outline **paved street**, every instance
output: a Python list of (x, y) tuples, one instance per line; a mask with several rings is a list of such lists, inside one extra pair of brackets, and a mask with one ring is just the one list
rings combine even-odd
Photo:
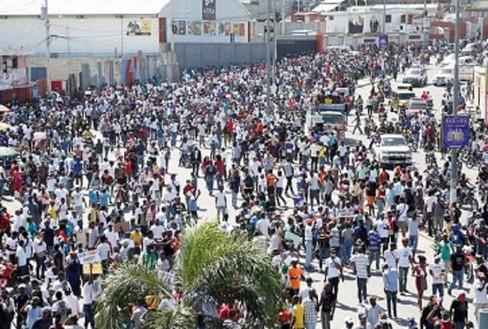
[[(341, 328), (346, 318), (351, 317), (356, 321), (358, 312), (362, 310), (363, 306), (358, 304), (356, 282), (351, 270), (345, 269), (345, 281), (340, 283), (339, 294), (337, 310), (333, 321), (332, 328)], [(406, 319), (413, 316), (418, 321), (420, 312), (416, 304), (414, 278), (409, 275), (408, 289), (410, 293), (405, 296), (399, 296), (399, 302), (398, 311), (399, 319), (394, 322), (394, 328), (404, 328), (406, 324)], [(381, 272), (373, 270), (372, 275), (368, 282), (368, 294), (378, 296), (379, 304), (386, 309)], [(200, 215), (204, 221), (216, 218), (215, 200), (207, 193), (203, 193), (199, 199)], [(183, 185), (187, 179), (190, 179), (190, 169), (178, 167), (179, 151), (174, 149), (171, 156), (169, 172), (177, 174), (178, 181)], [(434, 109), (436, 117), (440, 117), (439, 107), (445, 88), (430, 85), (425, 88), (414, 88), (418, 97), (423, 90), (428, 90), (434, 99)], [(433, 253), (431, 247), (432, 241), (422, 233), (419, 243), (419, 254), (425, 255), (429, 264), (433, 259)], [(353, 143), (361, 140), (364, 144), (369, 143), (364, 135), (352, 134), (353, 123), (350, 116), (349, 125), (349, 130), (346, 136), (348, 142)], [(314, 280), (313, 287), (319, 292), (323, 289), (324, 274), (316, 272), (306, 274)], [(415, 166), (420, 169), (425, 168), (425, 158), (422, 148), (413, 156)], [(366, 99), (371, 87), (366, 79), (358, 83), (362, 86), (355, 92)], [(20, 203), (9, 201), (3, 201), (11, 213), (20, 207)], [(436, 68), (428, 66), (428, 78), (435, 76)], [(466, 172), (473, 181), (476, 177), (476, 170), (466, 170)], [(199, 188), (204, 189), (205, 181), (200, 176), (198, 180)], [(452, 297), (448, 296), (443, 302), (447, 308), (450, 304)], [(229, 212), (230, 218), (234, 218), (236, 210), (230, 207)], [(429, 288), (425, 294), (425, 301), (431, 293)], [(390, 119), (395, 119), (397, 114), (390, 114)], [(313, 264), (315, 268), (319, 267), (316, 259)], [(209, 154), (209, 149), (205, 148), (204, 155)], [(292, 200), (288, 199), (288, 204), (292, 206)], [(227, 198), (230, 205), (230, 191)], [(126, 219), (130, 219), (131, 215), (127, 214)], [(469, 318), (475, 319), (472, 313)], [(400, 74), (398, 81), (402, 80)], [(393, 87), (397, 84), (394, 80)], [(438, 160), (441, 154), (437, 154)], [(322, 328), (319, 322), (318, 328)], [(465, 285), (468, 289), (472, 287)], [(109, 156), (114, 157), (114, 153)]]

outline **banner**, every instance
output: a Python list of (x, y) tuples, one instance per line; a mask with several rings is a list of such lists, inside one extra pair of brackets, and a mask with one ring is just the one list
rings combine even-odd
[(452, 115), (442, 117), (442, 146), (445, 148), (461, 148), (469, 144), (470, 134), (470, 127), (469, 116), (463, 115), (456, 116)]
[(388, 35), (386, 34), (380, 34), (378, 38), (378, 46), (381, 47), (386, 47), (388, 44)]
[(216, 0), (202, 0), (202, 19), (205, 20), (216, 20)]
[(134, 20), (130, 21), (127, 25), (126, 35), (129, 36), (150, 36), (152, 31), (152, 27), (151, 20), (147, 19), (142, 19), (140, 20)]

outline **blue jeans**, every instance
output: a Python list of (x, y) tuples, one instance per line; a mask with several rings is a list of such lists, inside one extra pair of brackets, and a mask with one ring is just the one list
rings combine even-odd
[(407, 281), (408, 271), (409, 268), (407, 267), (399, 267), (399, 288), (400, 292), (406, 292)]
[(350, 259), (351, 256), (352, 244), (353, 246), (352, 242), (353, 241), (345, 240), (342, 245), (340, 249), (341, 249), (341, 263), (344, 264), (348, 263)]
[(312, 258), (313, 244), (313, 240), (306, 240), (305, 243), (305, 268), (308, 269), (311, 267)]
[(464, 271), (462, 270), (456, 270), (458, 271), (453, 271), (453, 280), (450, 287), (451, 291), (455, 286), (456, 288), (456, 282), (458, 282), (457, 288), (460, 289), (464, 288), (463, 287)]
[(90, 324), (92, 329), (95, 329), (95, 325), (94, 314), (92, 304), (87, 304), (83, 306), (83, 311), (85, 319), (84, 324), (85, 329), (87, 329), (88, 328), (88, 324)]
[(175, 147), (176, 146), (177, 138), (177, 133), (175, 132), (171, 132), (171, 147)]
[(0, 180), (0, 200), (3, 196), (4, 186), (4, 180)]
[(237, 208), (238, 193), (234, 191), (232, 191), (232, 204), (234, 208)]
[(213, 176), (206, 176), (205, 181), (206, 181), (206, 185), (209, 192), (212, 193), (214, 185), (214, 180)]
[(413, 252), (416, 252), (418, 245), (418, 235), (409, 235), (409, 245)]
[(357, 278), (357, 279), (358, 299), (361, 304), (363, 302), (367, 302), (367, 279), (365, 278)]

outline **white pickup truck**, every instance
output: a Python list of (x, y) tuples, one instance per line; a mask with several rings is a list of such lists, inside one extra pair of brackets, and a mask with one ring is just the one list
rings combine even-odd
[(403, 165), (407, 166), (412, 164), (412, 152), (405, 139), (402, 135), (396, 134), (386, 134), (382, 135), (379, 143), (374, 145), (373, 148), (374, 158), (379, 162), (381, 167), (393, 167), (397, 165)]

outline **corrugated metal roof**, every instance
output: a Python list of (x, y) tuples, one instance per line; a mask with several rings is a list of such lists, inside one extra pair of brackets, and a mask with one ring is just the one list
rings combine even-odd
[(336, 9), (340, 4), (341, 3), (321, 3), (316, 7), (311, 10), (314, 12), (319, 13), (323, 13), (332, 11)]
[[(49, 15), (100, 15), (123, 14), (157, 14), (172, 0), (49, 0)], [(40, 16), (41, 8), (44, 4), (44, 0), (1, 0), (0, 15), (13, 16)]]

